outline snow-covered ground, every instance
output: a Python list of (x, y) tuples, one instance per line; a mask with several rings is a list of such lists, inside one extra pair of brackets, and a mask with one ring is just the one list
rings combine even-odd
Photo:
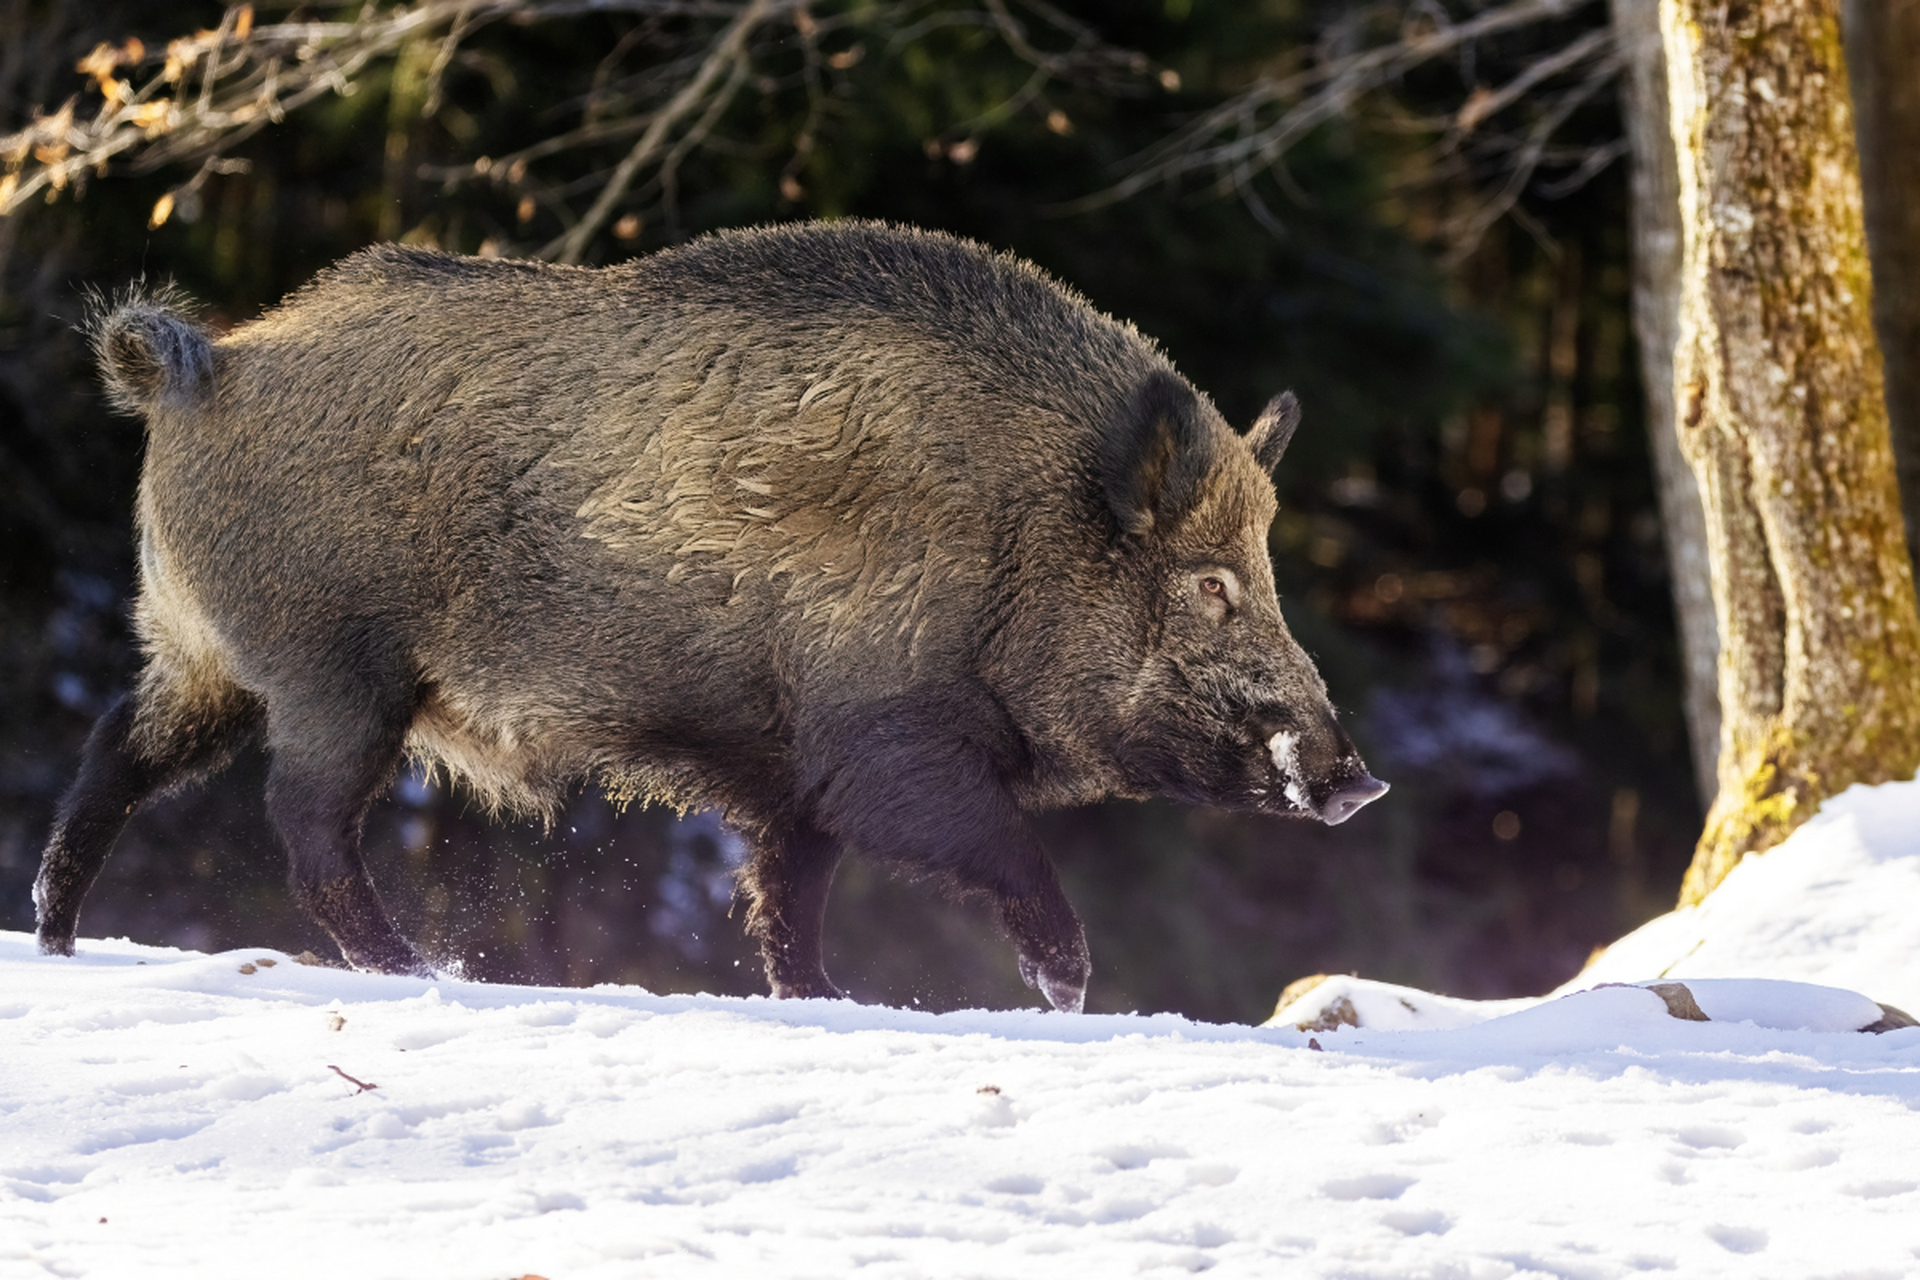
[[(303, 965), (270, 950), (208, 955), (90, 940), (74, 960), (37, 957), (27, 936), (0, 933), (0, 1277), (714, 1277), (1110, 1276), (1202, 1270), (1256, 1277), (1915, 1276), (1920, 1263), (1920, 1028), (1859, 1034), (1885, 1002), (1920, 1012), (1920, 784), (1850, 792), (1779, 850), (1742, 867), (1702, 909), (1665, 918), (1618, 944), (1582, 982), (1679, 979), (1712, 1021), (1680, 1020), (1656, 993), (1629, 985), (1490, 1007), (1334, 981), (1294, 1003), (1310, 1013), (1343, 989), (1363, 1025), (1318, 1032), (1022, 1011), (928, 1014), (847, 1004), (647, 995), (633, 988), (549, 989), (379, 977)], [(1848, 990), (1712, 978), (1817, 981)]]

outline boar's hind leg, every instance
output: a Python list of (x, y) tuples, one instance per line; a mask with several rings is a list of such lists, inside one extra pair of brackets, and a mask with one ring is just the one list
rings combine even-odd
[(751, 902), (747, 925), (749, 933), (759, 940), (772, 994), (777, 998), (847, 998), (825, 973), (821, 940), (828, 894), (841, 851), (834, 840), (805, 822), (793, 829), (757, 836), (743, 883)]
[(364, 699), (342, 699), (323, 708), (304, 707), (292, 713), (280, 702), (270, 703), (268, 739), (273, 758), (267, 793), (268, 815), (290, 853), (290, 883), (297, 899), (333, 937), (347, 961), (357, 969), (431, 976), (432, 970), (394, 927), (368, 876), (359, 849), (363, 819), (373, 799), (390, 780), (402, 755), (408, 716), (406, 709), (390, 709), (387, 715), (370, 714)]
[(121, 698), (98, 720), (85, 745), (81, 769), (61, 803), (34, 885), (38, 947), (45, 954), (72, 955), (80, 905), (134, 809), (147, 798), (223, 765), (258, 722), (259, 704), (237, 689), (229, 688), (191, 704), (172, 697), (164, 682), (153, 673), (139, 691)]
[(909, 712), (852, 741), (852, 750), (839, 756), (842, 766), (822, 790), (818, 808), (823, 826), (858, 850), (940, 876), (963, 893), (983, 893), (992, 900), (1018, 954), (1022, 977), (1060, 1011), (1080, 1012), (1091, 968), (1084, 932), (1048, 858), (984, 747), (956, 736), (950, 725), (968, 720), (951, 714), (918, 721)]

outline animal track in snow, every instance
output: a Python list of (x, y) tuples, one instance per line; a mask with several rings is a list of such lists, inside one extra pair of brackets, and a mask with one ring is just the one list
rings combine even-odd
[(1085, 1214), (1085, 1221), (1106, 1224), (1136, 1220), (1154, 1212), (1162, 1206), (1158, 1199), (1134, 1195), (1124, 1195), (1101, 1201)]
[(1794, 1153), (1783, 1158), (1778, 1163), (1778, 1167), (1785, 1171), (1794, 1172), (1826, 1167), (1836, 1163), (1840, 1155), (1837, 1149), (1821, 1146)]
[(1614, 1137), (1606, 1134), (1585, 1132), (1563, 1134), (1562, 1140), (1572, 1145), (1599, 1147), (1613, 1145), (1615, 1141)]
[(157, 1141), (182, 1139), (198, 1133), (209, 1124), (210, 1120), (193, 1119), (181, 1121), (159, 1121), (97, 1131), (94, 1137), (75, 1145), (72, 1150), (77, 1155), (95, 1155), (125, 1147), (131, 1147)]
[(1715, 1225), (1705, 1228), (1705, 1234), (1716, 1243), (1731, 1252), (1744, 1255), (1762, 1252), (1769, 1243), (1769, 1235), (1764, 1229), (1723, 1225)]
[(507, 1132), (546, 1127), (558, 1122), (546, 1112), (545, 1106), (536, 1101), (516, 1100), (503, 1105), (496, 1115), (495, 1124), (498, 1129)]
[(743, 1166), (732, 1174), (730, 1180), (744, 1184), (754, 1184), (778, 1181), (794, 1176), (799, 1170), (798, 1160), (794, 1155), (751, 1163)]
[(799, 1117), (805, 1108), (800, 1104), (783, 1102), (761, 1107), (734, 1123), (733, 1128), (738, 1129), (757, 1128), (787, 1123)]
[(1189, 1154), (1183, 1149), (1165, 1144), (1125, 1144), (1096, 1150), (1093, 1154), (1110, 1162), (1119, 1170), (1131, 1170), (1144, 1168), (1152, 1162), (1161, 1159), (1185, 1159)]
[(1395, 1200), (1415, 1184), (1418, 1179), (1392, 1174), (1370, 1174), (1333, 1180), (1323, 1185), (1323, 1194), (1332, 1199), (1346, 1201), (1369, 1200)]
[(1240, 1170), (1236, 1165), (1218, 1162), (1206, 1162), (1189, 1165), (1185, 1171), (1185, 1178), (1189, 1184), (1199, 1186), (1224, 1186), (1233, 1181), (1239, 1176)]
[(1740, 1146), (1745, 1142), (1745, 1136), (1737, 1131), (1723, 1126), (1701, 1125), (1677, 1130), (1674, 1136), (1682, 1144), (1697, 1151), (1718, 1150), (1731, 1150)]
[(1848, 1185), (1843, 1188), (1846, 1193), (1867, 1200), (1880, 1200), (1908, 1194), (1920, 1188), (1920, 1184), (1911, 1181), (1892, 1179), (1886, 1179)]
[(1177, 1246), (1189, 1246), (1199, 1249), (1213, 1249), (1232, 1243), (1238, 1238), (1233, 1232), (1212, 1221), (1195, 1221), (1180, 1227), (1162, 1228), (1142, 1232), (1136, 1238)]
[(1445, 1213), (1429, 1210), (1408, 1210), (1386, 1213), (1382, 1219), (1383, 1224), (1405, 1236), (1434, 1235), (1444, 1234), (1453, 1227), (1452, 1221)]
[(1007, 1195), (1035, 1195), (1044, 1190), (1046, 1184), (1042, 1179), (1028, 1175), (1010, 1175), (995, 1179), (985, 1184), (986, 1190)]

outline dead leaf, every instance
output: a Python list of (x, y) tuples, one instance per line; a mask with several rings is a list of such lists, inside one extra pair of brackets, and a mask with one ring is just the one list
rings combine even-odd
[(108, 44), (100, 43), (73, 65), (76, 71), (91, 76), (102, 85), (111, 79), (113, 70), (117, 67), (119, 60), (119, 51)]
[(1360, 1026), (1357, 1010), (1348, 996), (1341, 995), (1324, 1007), (1318, 1016), (1309, 1021), (1296, 1024), (1296, 1029), (1302, 1031), (1332, 1031), (1342, 1026), (1351, 1026), (1356, 1028)]
[(1680, 982), (1651, 984), (1646, 989), (1661, 997), (1671, 1016), (1684, 1020), (1705, 1022), (1710, 1020), (1700, 1007), (1689, 989)]

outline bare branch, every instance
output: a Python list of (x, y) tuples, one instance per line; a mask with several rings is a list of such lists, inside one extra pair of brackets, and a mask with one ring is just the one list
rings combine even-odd
[(333, 1072), (356, 1087), (356, 1094), (378, 1089), (377, 1084), (360, 1080), (333, 1064), (327, 1064), (327, 1069)]
[[(995, 32), (1001, 53), (1034, 69), (1027, 88), (1008, 109), (1019, 109), (1054, 79), (1100, 84), (1113, 93), (1153, 70), (1141, 55), (1104, 45), (1093, 32), (1037, 0), (944, 0), (886, 0), (816, 19), (804, 0), (409, 0), (383, 8), (372, 0), (346, 20), (293, 21), (255, 26), (247, 5), (229, 9), (218, 26), (148, 52), (136, 41), (98, 47), (76, 68), (91, 79), (90, 91), (0, 137), (0, 217), (40, 195), (50, 199), (121, 164), (137, 174), (187, 163), (193, 174), (154, 206), (155, 226), (179, 209), (188, 213), (207, 175), (232, 171), (223, 157), (260, 130), (329, 93), (350, 95), (369, 67), (423, 41), (435, 50), (426, 73), (425, 115), (437, 112), (451, 68), (489, 70), (484, 56), (461, 50), (472, 34), (503, 19), (519, 24), (614, 13), (642, 19), (641, 36), (621, 42), (594, 70), (582, 97), (567, 107), (580, 121), (502, 158), (420, 167), (420, 176), (451, 184), (484, 180), (521, 198), (522, 218), (544, 208), (563, 230), (539, 251), (572, 262), (637, 198), (658, 195), (671, 208), (683, 164), (695, 153), (735, 147), (719, 132), (729, 107), (748, 84), (772, 95), (804, 84), (809, 105), (781, 184), (783, 193), (798, 189), (797, 172), (825, 119), (829, 94), (822, 86), (823, 66), (840, 75), (860, 62), (869, 39), (826, 53), (820, 40), (854, 29), (886, 46), (937, 7), (939, 16)], [(618, 65), (638, 43), (654, 56), (626, 78), (617, 78)], [(619, 162), (605, 167), (596, 153), (610, 143), (628, 146)], [(1064, 38), (1067, 47), (1050, 49), (1030, 36), (1029, 26)], [(805, 70), (794, 76), (791, 35), (797, 34)], [(536, 178), (530, 165), (567, 168), (572, 171)], [(570, 201), (588, 197), (586, 210), (576, 213)]]
[[(673, 127), (699, 104), (713, 82), (724, 71), (738, 71), (748, 39), (777, 9), (791, 9), (798, 0), (755, 0), (724, 29), (693, 78), (658, 114), (609, 178), (585, 216), (572, 229), (543, 248), (539, 255), (570, 264), (578, 262), (588, 242), (600, 231), (640, 170), (659, 153)], [(730, 75), (720, 109), (737, 89), (743, 74)]]
[(1620, 62), (1617, 53), (1600, 62), (1583, 82), (1561, 95), (1533, 125), (1511, 161), (1506, 180), (1494, 196), (1450, 223), (1446, 237), (1452, 244), (1444, 260), (1450, 265), (1456, 264), (1470, 254), (1496, 220), (1514, 208), (1517, 200), (1537, 171), (1550, 138), (1578, 108), (1606, 85), (1619, 70)]
[[(1257, 175), (1272, 174), (1286, 187), (1285, 155), (1328, 121), (1354, 116), (1362, 102), (1436, 60), (1456, 56), (1471, 79), (1479, 47), (1492, 38), (1560, 20), (1592, 6), (1595, 0), (1510, 0), (1458, 21), (1436, 0), (1351, 7), (1322, 34), (1312, 65), (1284, 74), (1263, 77), (1122, 165), (1123, 176), (1104, 190), (1054, 208), (1057, 213), (1080, 212), (1116, 203), (1155, 185), (1202, 173), (1213, 175), (1216, 193), (1236, 193), (1261, 223), (1278, 230), (1279, 222), (1248, 187)], [(1492, 197), (1448, 225), (1455, 253), (1478, 241), (1492, 221), (1510, 210), (1542, 165), (1561, 156), (1550, 144), (1556, 131), (1618, 71), (1610, 28), (1590, 28), (1520, 70), (1497, 89), (1477, 87), (1456, 110), (1441, 117), (1400, 117), (1396, 128), (1442, 134), (1437, 151), (1425, 159), (1428, 173), (1460, 172), (1444, 162), (1498, 114), (1536, 99), (1546, 85), (1585, 68), (1587, 73), (1574, 88), (1559, 93), (1518, 143), (1498, 134), (1474, 144), (1474, 157), (1501, 156), (1504, 180)], [(1579, 150), (1575, 175), (1556, 185), (1571, 191), (1612, 159)]]

